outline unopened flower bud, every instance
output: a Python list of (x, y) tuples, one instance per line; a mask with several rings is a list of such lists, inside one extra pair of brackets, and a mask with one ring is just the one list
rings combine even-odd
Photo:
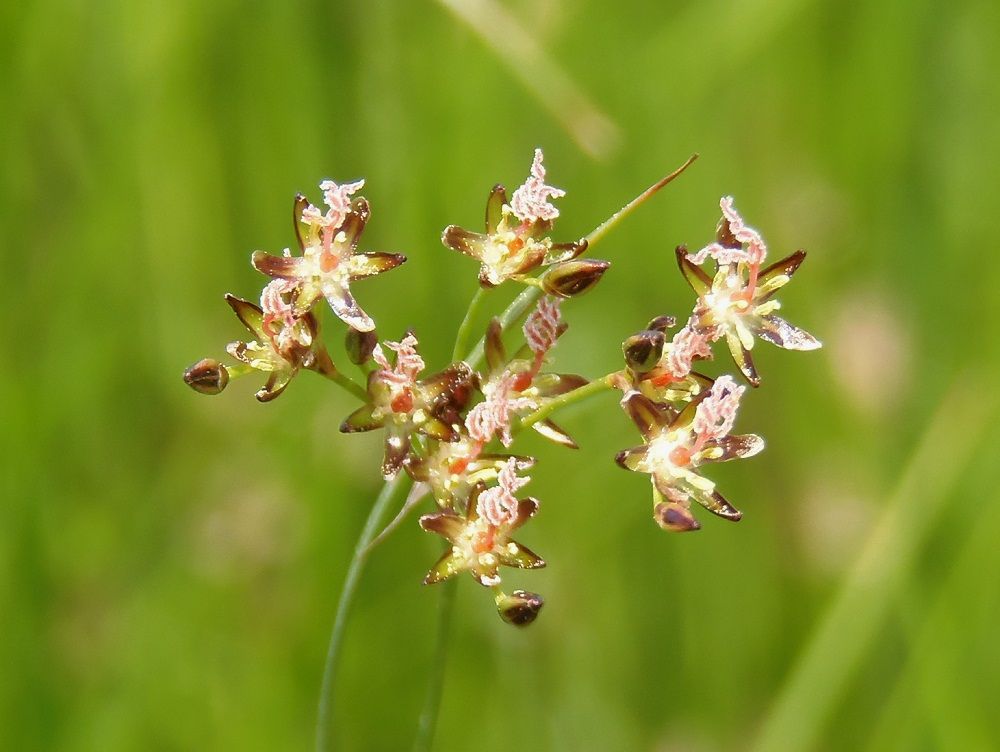
[(673, 532), (686, 532), (700, 529), (700, 525), (686, 507), (676, 502), (659, 502), (654, 509), (654, 519), (661, 528)]
[(540, 595), (520, 590), (516, 590), (509, 594), (501, 593), (496, 600), (498, 611), (504, 621), (515, 626), (523, 627), (533, 623), (544, 603)]
[(216, 360), (206, 358), (190, 366), (184, 373), (184, 380), (186, 384), (196, 391), (208, 395), (215, 395), (221, 393), (227, 385), (229, 380), (229, 374), (227, 368)]
[(626, 339), (623, 344), (623, 352), (627, 366), (636, 373), (646, 373), (656, 366), (661, 356), (665, 342), (665, 337), (663, 331), (645, 330)]
[(610, 262), (593, 259), (579, 259), (555, 264), (549, 268), (541, 278), (542, 285), (547, 293), (564, 298), (568, 298), (582, 294), (592, 288), (601, 278), (610, 266)]
[(361, 365), (367, 362), (371, 358), (373, 350), (378, 342), (378, 338), (377, 334), (374, 330), (362, 332), (350, 326), (345, 337), (345, 347), (349, 360), (356, 365)]

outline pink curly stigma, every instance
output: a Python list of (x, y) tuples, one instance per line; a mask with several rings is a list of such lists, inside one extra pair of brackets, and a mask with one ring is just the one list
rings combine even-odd
[(470, 436), (475, 441), (486, 445), (495, 435), (499, 435), (501, 441), (505, 447), (512, 443), (511, 426), (512, 412), (534, 406), (534, 402), (527, 398), (511, 397), (519, 374), (507, 370), (488, 392), (485, 400), (472, 408), (466, 418), (466, 426)]
[(351, 206), (351, 196), (363, 187), (365, 183), (364, 179), (355, 182), (339, 185), (331, 180), (325, 180), (321, 182), (319, 187), (324, 193), (324, 201), (330, 209), (324, 214), (320, 209), (310, 204), (302, 211), (302, 220), (307, 224), (314, 225), (326, 229), (335, 229), (341, 226), (349, 213)]
[(713, 385), (710, 393), (698, 406), (691, 426), (698, 437), (698, 443), (703, 445), (706, 441), (724, 438), (731, 430), (735, 420), (740, 400), (745, 388), (737, 385), (731, 376), (725, 375), (718, 378)]
[(722, 264), (736, 263), (750, 260), (747, 251), (741, 248), (727, 248), (718, 243), (713, 243), (692, 254), (688, 254), (687, 257), (692, 263), (700, 265), (704, 263), (710, 258), (714, 259), (717, 263)]
[(297, 289), (297, 283), (288, 280), (276, 279), (267, 284), (261, 293), (262, 328), (271, 340), (272, 345), (279, 351), (284, 351), (296, 344), (308, 348), (313, 340), (307, 327), (297, 326), (298, 320), (295, 315), (293, 303), (285, 301), (284, 295), (292, 293)]
[(262, 292), (260, 301), (264, 319), (265, 329), (271, 330), (271, 323), (280, 322), (282, 328), (289, 328), (295, 325), (294, 307), (290, 302), (286, 302), (283, 296), (295, 290), (297, 285), (291, 281), (283, 279), (274, 279), (265, 286)]
[(682, 379), (691, 373), (693, 361), (698, 358), (709, 359), (712, 355), (711, 345), (712, 339), (710, 334), (699, 331), (693, 326), (693, 317), (687, 324), (674, 335), (666, 357), (666, 365), (672, 377), (677, 380)]
[(730, 231), (737, 241), (747, 246), (748, 261), (753, 264), (759, 264), (764, 260), (767, 251), (766, 246), (760, 234), (755, 230), (747, 226), (741, 216), (733, 206), (734, 200), (732, 196), (720, 199), (720, 207), (724, 216), (728, 222)]
[(379, 374), (387, 381), (400, 385), (412, 385), (416, 380), (416, 376), (425, 368), (425, 362), (416, 350), (418, 341), (413, 334), (408, 334), (401, 342), (394, 342), (388, 341), (383, 344), (397, 355), (395, 365), (391, 364), (388, 360), (381, 345), (376, 345), (373, 351), (372, 356), (380, 368)]
[(523, 327), (523, 332), (530, 349), (537, 355), (543, 355), (554, 346), (559, 336), (559, 328), (562, 321), (560, 309), (560, 299), (548, 295), (539, 300), (538, 304), (526, 321)]
[(710, 257), (720, 264), (746, 262), (752, 265), (760, 265), (766, 256), (767, 250), (766, 245), (758, 232), (746, 225), (743, 219), (733, 206), (734, 198), (724, 196), (719, 202), (724, 218), (728, 223), (730, 232), (738, 242), (746, 246), (746, 248), (727, 248), (716, 242), (705, 247), (694, 254), (688, 254), (687, 258), (693, 263), (701, 265)]
[(559, 216), (559, 210), (548, 202), (548, 198), (560, 198), (566, 194), (563, 190), (546, 185), (544, 181), (546, 173), (542, 163), (544, 154), (540, 148), (536, 148), (531, 169), (531, 175), (524, 184), (515, 190), (510, 203), (511, 208), (516, 216), (524, 222), (530, 222), (542, 220), (553, 220)]
[(517, 461), (513, 458), (509, 458), (506, 464), (499, 472), (497, 480), (499, 484), (482, 492), (479, 496), (477, 502), (477, 511), (479, 516), (495, 527), (500, 527), (512, 524), (517, 517), (518, 511), (518, 501), (515, 496), (516, 492), (531, 480), (527, 477), (521, 478), (517, 476)]

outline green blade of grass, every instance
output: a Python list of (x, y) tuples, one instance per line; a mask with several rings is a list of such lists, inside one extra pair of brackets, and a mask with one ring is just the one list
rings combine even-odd
[(985, 400), (981, 391), (966, 388), (974, 379), (959, 377), (936, 410), (846, 580), (815, 629), (774, 704), (752, 749), (761, 752), (813, 749), (823, 727), (887, 615), (891, 598), (901, 579), (901, 573), (912, 563), (955, 481), (971, 455), (995, 410), (995, 396)]

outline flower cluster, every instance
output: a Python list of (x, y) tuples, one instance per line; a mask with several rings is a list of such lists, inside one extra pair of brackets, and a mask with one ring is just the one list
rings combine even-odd
[[(533, 569), (545, 566), (545, 560), (512, 537), (539, 511), (539, 500), (519, 495), (536, 458), (509, 452), (521, 430), (529, 427), (562, 447), (577, 448), (575, 440), (549, 416), (559, 408), (606, 389), (622, 390), (621, 406), (637, 425), (644, 443), (617, 455), (620, 466), (652, 477), (655, 521), (666, 530), (685, 531), (700, 527), (689, 509), (693, 500), (726, 519), (742, 516), (701, 472), (707, 464), (758, 454), (764, 444), (759, 435), (732, 433), (744, 387), (727, 374), (714, 379), (695, 369), (712, 357), (713, 343), (725, 339), (741, 373), (755, 387), (760, 381), (750, 356), (755, 336), (788, 349), (814, 349), (820, 343), (775, 314), (779, 306), (774, 296), (805, 259), (801, 251), (763, 269), (768, 249), (759, 233), (745, 224), (727, 197), (715, 241), (693, 254), (678, 247), (676, 260), (698, 298), (685, 324), (678, 328), (673, 317), (661, 315), (623, 343), (625, 367), (595, 380), (549, 370), (555, 349), (568, 329), (563, 304), (596, 286), (610, 266), (607, 261), (579, 258), (605, 230), (681, 172), (666, 177), (585, 239), (558, 244), (549, 237), (560, 211), (551, 203), (565, 192), (548, 184), (541, 149), (535, 151), (528, 178), (509, 198), (500, 184), (489, 193), (484, 234), (449, 225), (442, 235), (444, 245), (479, 261), (479, 282), (486, 291), (509, 281), (528, 286), (503, 314), (491, 319), (478, 347), (466, 341), (473, 308), (459, 331), (455, 361), (429, 373), (416, 334), (410, 330), (397, 340), (379, 340), (374, 321), (354, 299), (350, 283), (392, 269), (406, 261), (400, 253), (358, 252), (360, 237), (370, 217), (370, 206), (358, 193), (365, 183), (322, 181), (323, 209), (298, 195), (293, 214), (299, 254), (254, 252), (251, 264), (268, 278), (258, 304), (229, 295), (225, 298), (252, 337), (228, 345), (234, 364), (204, 358), (184, 372), (187, 383), (198, 392), (217, 395), (235, 377), (259, 371), (267, 377), (256, 398), (265, 402), (278, 396), (301, 370), (311, 370), (334, 381), (362, 401), (339, 426), (344, 434), (380, 430), (385, 434), (381, 470), (384, 479), (414, 484), (399, 516), (428, 496), (435, 508), (419, 518), (420, 527), (442, 537), (448, 546), (423, 579), (429, 585), (466, 572), (491, 592), (502, 619), (517, 626), (533, 622), (544, 602), (537, 593), (504, 589), (502, 568)], [(364, 380), (363, 385), (336, 368), (321, 336), (322, 300), (346, 327), (345, 354)]]
[[(731, 435), (743, 390), (728, 374), (714, 380), (692, 369), (697, 361), (712, 359), (712, 344), (724, 337), (739, 371), (754, 388), (761, 383), (750, 353), (756, 336), (786, 349), (811, 350), (821, 346), (814, 337), (774, 314), (780, 305), (773, 295), (788, 282), (806, 256), (801, 250), (761, 270), (768, 250), (759, 232), (747, 226), (728, 196), (720, 201), (722, 215), (714, 241), (692, 255), (682, 246), (675, 251), (680, 270), (698, 297), (686, 323), (667, 342), (665, 332), (676, 323), (672, 317), (660, 316), (622, 345), (627, 368), (617, 383), (623, 391), (622, 407), (638, 427), (645, 444), (619, 453), (615, 460), (625, 469), (652, 476), (654, 518), (662, 528), (674, 531), (697, 530), (700, 526), (689, 510), (692, 499), (716, 515), (735, 521), (743, 516), (698, 470), (704, 464), (754, 456), (764, 448), (763, 439), (755, 434)], [(711, 276), (700, 266), (711, 260), (717, 267)]]
[[(548, 236), (560, 212), (548, 199), (563, 197), (565, 192), (545, 184), (546, 171), (543, 166), (543, 151), (536, 148), (529, 176), (508, 201), (505, 186), (498, 184), (491, 190), (486, 207), (485, 233), (477, 233), (455, 225), (448, 226), (443, 232), (442, 242), (447, 247), (480, 261), (479, 281), (483, 287), (494, 287), (508, 280), (543, 285), (547, 293), (560, 297), (569, 297), (582, 292), (597, 282), (608, 266), (607, 262), (592, 260), (574, 261), (588, 249), (588, 241), (584, 239), (571, 242), (556, 243)], [(537, 278), (529, 276), (540, 267), (546, 267), (546, 272)]]

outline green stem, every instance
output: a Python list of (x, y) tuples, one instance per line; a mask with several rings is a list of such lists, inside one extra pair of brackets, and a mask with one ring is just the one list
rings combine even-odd
[[(346, 621), (360, 577), (377, 530), (398, 489), (409, 484), (407, 476), (401, 475), (384, 487), (375, 503), (358, 540), (339, 601), (325, 667), (320, 701), (316, 745), (320, 752), (330, 748), (331, 718), (333, 703), (333, 681)], [(455, 582), (445, 583), (441, 601), (433, 671), (417, 732), (415, 750), (422, 752), (430, 749), (440, 707), (455, 594)], [(623, 219), (681, 173), (698, 157), (696, 153), (676, 170), (653, 185), (591, 232), (586, 239), (589, 246), (595, 245)], [(526, 428), (562, 407), (611, 388), (614, 373), (556, 398), (522, 420), (521, 425)], [(544, 293), (541, 287), (529, 286), (518, 295), (499, 317), (504, 332), (521, 319)], [(452, 357), (454, 362), (467, 348), (476, 316), (485, 298), (486, 289), (479, 288), (473, 296), (459, 329)], [(362, 399), (368, 398), (363, 389), (334, 368), (322, 373)], [(475, 369), (483, 358), (485, 342), (482, 337), (464, 360)]]
[(368, 398), (366, 390), (347, 376), (338, 370), (326, 351), (322, 349), (317, 355), (317, 361), (313, 370), (337, 384), (347, 391), (360, 399), (361, 401), (366, 402)]
[(683, 164), (675, 170), (655, 183), (596, 228), (586, 237), (588, 248), (594, 245), (598, 242), (620, 222), (651, 197), (681, 174), (700, 156), (696, 152)]
[(487, 289), (479, 286), (476, 291), (470, 302), (463, 320), (458, 331), (452, 355), (452, 362), (457, 362), (464, 353), (468, 351), (469, 343), (475, 323), (476, 315), (481, 307), (486, 297)]
[(521, 427), (529, 427), (547, 417), (554, 412), (565, 406), (581, 401), (592, 395), (614, 388), (614, 379), (619, 373), (615, 372), (589, 382), (585, 385), (548, 400), (534, 412), (521, 419), (520, 423)]
[(431, 675), (423, 708), (419, 720), (414, 746), (414, 752), (429, 752), (432, 745), (442, 697), (448, 654), (450, 627), (458, 583), (454, 578), (442, 584), (439, 609), (439, 623), (433, 660), (431, 667)]
[[(531, 308), (542, 294), (543, 290), (537, 287), (526, 287), (499, 316), (502, 330), (505, 331), (522, 317), (526, 315)], [(485, 343), (485, 338), (480, 339), (465, 360), (471, 367), (476, 368), (483, 358)]]
[(365, 389), (348, 377), (339, 371), (337, 371), (332, 374), (322, 374), (336, 383), (351, 394), (357, 397), (362, 401), (367, 401), (368, 397)]
[(316, 748), (318, 752), (324, 752), (332, 748), (332, 717), (334, 705), (334, 692), (335, 676), (339, 661), (345, 628), (361, 576), (367, 561), (370, 543), (381, 526), (394, 500), (401, 493), (405, 493), (411, 482), (408, 475), (400, 473), (397, 477), (384, 485), (373, 505), (355, 546), (354, 554), (347, 571), (338, 603), (323, 673), (322, 686), (319, 703), (316, 736)]

